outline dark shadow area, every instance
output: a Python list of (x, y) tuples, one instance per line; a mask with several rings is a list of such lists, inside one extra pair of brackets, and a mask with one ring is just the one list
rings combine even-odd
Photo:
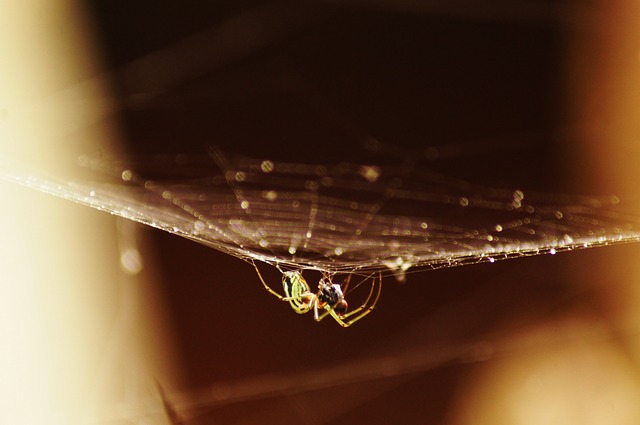
[[(139, 1), (130, 3), (96, 2), (94, 10), (122, 106), (119, 114), (131, 154), (202, 153), (212, 144), (225, 152), (297, 163), (401, 163), (407, 158), (380, 155), (367, 148), (374, 140), (399, 152), (420, 152), (431, 170), (479, 184), (562, 193), (566, 161), (555, 154), (567, 137), (563, 99), (564, 14), (555, 15), (552, 3), (538, 2), (527, 20), (526, 12), (510, 14), (429, 12), (353, 2), (234, 1), (163, 3)], [(585, 252), (407, 274), (407, 283), (398, 284), (390, 273), (385, 275), (381, 301), (372, 314), (347, 330), (328, 319), (316, 324), (309, 315), (299, 316), (263, 290), (253, 268), (248, 263), (164, 232), (144, 230), (156, 247), (162, 284), (177, 333), (186, 379), (184, 388), (166, 388), (166, 395), (186, 424), (306, 423), (329, 424), (445, 423), (476, 366), (535, 346), (504, 346), (502, 337), (583, 310), (596, 317), (603, 309), (597, 292), (565, 283), (566, 269), (585, 267), (595, 253)], [(281, 274), (265, 264), (263, 276), (279, 290)]]

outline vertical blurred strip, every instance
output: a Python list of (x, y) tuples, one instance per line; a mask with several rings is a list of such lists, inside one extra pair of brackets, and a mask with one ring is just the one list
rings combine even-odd
[(585, 181), (589, 189), (604, 193), (615, 193), (628, 202), (636, 202), (635, 207), (640, 207), (637, 185), (640, 180), (640, 168), (637, 163), (640, 158), (640, 2), (633, 0), (619, 0), (610, 2), (601, 0), (596, 3), (598, 12), (591, 15), (569, 31), (567, 80), (569, 111), (570, 118), (574, 125), (576, 143), (573, 148), (581, 151), (591, 167), (589, 171), (590, 180)]
[[(487, 424), (606, 425), (634, 425), (640, 423), (640, 296), (640, 250), (637, 244), (589, 251), (566, 259), (567, 271), (550, 277), (560, 285), (572, 287), (573, 298), (563, 306), (562, 311), (550, 311), (534, 326), (524, 327), (503, 339), (505, 354), (480, 367), (461, 391), (447, 425)], [(636, 0), (598, 0), (581, 4), (585, 13), (577, 14), (566, 28), (566, 72), (563, 77), (571, 139), (560, 156), (573, 187), (581, 193), (609, 194), (618, 196), (627, 210), (636, 216), (640, 213), (640, 2)]]
[[(591, 22), (590, 31), (574, 31), (572, 35), (573, 55), (569, 64), (570, 103), (574, 121), (579, 124), (576, 128), (576, 149), (583, 149), (590, 166), (587, 173), (589, 186), (601, 193), (617, 195), (623, 201), (622, 205), (633, 214), (640, 215), (640, 2), (636, 0), (624, 0), (610, 1), (601, 0), (597, 2), (602, 11), (597, 22)], [(634, 362), (636, 368), (640, 367), (640, 338), (637, 334), (640, 330), (640, 246), (635, 244), (626, 248), (620, 256), (617, 251), (608, 251), (598, 263), (593, 263), (591, 273), (596, 273), (599, 279), (598, 286), (604, 290), (607, 311), (615, 327), (623, 329), (621, 342)], [(640, 422), (640, 417), (635, 417), (635, 423)]]
[[(131, 389), (144, 386), (155, 389), (155, 379), (164, 380), (164, 376), (147, 377), (145, 368), (164, 367), (171, 359), (164, 351), (147, 357), (164, 359), (165, 364), (148, 366), (144, 353), (159, 347), (139, 347), (135, 338), (147, 330), (146, 340), (156, 344), (162, 340), (162, 321), (146, 321), (156, 327), (130, 330), (145, 313), (137, 312), (135, 317), (125, 314), (123, 285), (137, 283), (132, 279), (123, 279), (118, 267), (120, 258), (113, 217), (6, 183), (0, 183), (0, 371), (0, 424), (59, 424), (84, 423), (98, 412), (107, 413), (116, 419), (144, 415), (130, 407), (115, 409), (123, 400), (136, 404)], [(72, 0), (24, 1), (0, 0), (0, 154), (18, 158), (39, 169), (70, 175), (78, 151), (114, 153), (118, 147), (118, 130), (107, 79), (102, 77), (99, 54), (90, 22), (81, 2)], [(163, 413), (161, 396), (157, 395), (156, 415)], [(159, 418), (152, 423), (163, 423)]]
[(78, 148), (87, 149), (91, 146), (109, 149), (116, 148), (117, 133), (112, 123), (105, 120), (113, 107), (107, 78), (102, 77), (98, 51), (90, 23), (84, 13), (80, 3), (69, 0), (55, 0), (44, 2), (33, 0), (21, 2), (0, 0), (0, 58), (0, 148), (2, 153), (25, 157), (34, 165), (53, 167), (52, 162), (60, 161), (60, 151), (72, 152)]
[[(586, 160), (586, 167), (575, 174), (583, 176), (581, 183), (585, 184), (588, 190), (604, 194), (614, 194), (622, 200), (622, 206), (635, 216), (640, 215), (640, 2), (633, 0), (619, 0), (611, 2), (601, 0), (597, 3), (601, 11), (592, 20), (588, 21), (582, 30), (576, 28), (571, 34), (571, 47), (567, 72), (568, 97), (572, 122), (576, 124), (572, 150)], [(618, 250), (607, 250), (592, 263), (587, 273), (598, 278), (593, 284), (602, 295), (603, 309), (614, 327), (621, 329), (621, 339), (636, 367), (640, 367), (640, 338), (636, 333), (640, 331), (640, 246), (635, 244)]]

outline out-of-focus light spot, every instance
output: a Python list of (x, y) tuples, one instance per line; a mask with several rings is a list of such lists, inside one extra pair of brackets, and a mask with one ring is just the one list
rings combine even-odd
[(133, 275), (137, 274), (142, 271), (143, 267), (142, 257), (137, 249), (127, 249), (122, 252), (120, 258), (120, 262), (123, 270), (129, 274)]
[(375, 166), (370, 166), (364, 165), (359, 168), (359, 174), (366, 180), (371, 183), (375, 182), (379, 179), (381, 171), (379, 167)]
[(272, 190), (268, 191), (263, 192), (263, 197), (268, 200), (270, 201), (274, 201), (278, 198), (278, 194), (276, 191)]
[(273, 162), (268, 160), (266, 160), (262, 162), (260, 166), (261, 170), (265, 173), (269, 173), (273, 171), (275, 167)]

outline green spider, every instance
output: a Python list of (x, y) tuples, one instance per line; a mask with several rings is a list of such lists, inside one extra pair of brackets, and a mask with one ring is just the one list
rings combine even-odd
[(314, 320), (319, 322), (329, 314), (339, 324), (344, 327), (348, 327), (368, 314), (375, 308), (381, 292), (382, 282), (381, 273), (371, 279), (371, 287), (368, 295), (362, 305), (347, 313), (348, 305), (344, 295), (348, 288), (352, 274), (348, 275), (344, 285), (333, 283), (330, 274), (324, 273), (318, 284), (318, 291), (313, 293), (300, 271), (281, 271), (283, 277), (282, 281), (284, 296), (273, 290), (264, 280), (256, 264), (252, 262), (263, 285), (267, 291), (281, 300), (288, 302), (293, 310), (300, 315), (313, 310)]

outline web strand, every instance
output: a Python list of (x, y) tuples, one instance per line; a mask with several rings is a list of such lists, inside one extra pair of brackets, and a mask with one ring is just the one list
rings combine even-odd
[(359, 164), (355, 163), (319, 164), (281, 162), (270, 159), (229, 156), (212, 149), (209, 156), (165, 156), (139, 159), (130, 163), (98, 158), (84, 159), (83, 164), (98, 172), (117, 177), (119, 181), (108, 183), (68, 181), (43, 176), (4, 164), (3, 178), (185, 237), (247, 261), (258, 260), (286, 269), (312, 269), (334, 273), (360, 273), (364, 276), (377, 271), (393, 271), (399, 279), (410, 269), (433, 269), (535, 255), (639, 240), (639, 219), (625, 212), (616, 197), (576, 197), (515, 189), (486, 187), (436, 173), (422, 164)]

